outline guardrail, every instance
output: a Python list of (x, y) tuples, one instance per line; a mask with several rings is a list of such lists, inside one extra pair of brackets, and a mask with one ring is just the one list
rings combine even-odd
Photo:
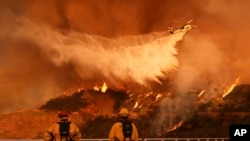
[[(138, 141), (227, 141), (231, 140), (227, 137), (223, 137), (225, 138), (139, 138)], [(19, 141), (43, 141), (43, 139), (0, 139), (0, 141), (16, 141), (14, 140)], [(107, 137), (102, 139), (81, 139), (81, 141), (108, 141)]]

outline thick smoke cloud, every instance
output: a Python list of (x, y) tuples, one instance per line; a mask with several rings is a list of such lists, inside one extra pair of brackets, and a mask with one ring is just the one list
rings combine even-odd
[(175, 81), (177, 89), (181, 94), (172, 101), (172, 99), (167, 98), (162, 101), (161, 108), (161, 117), (157, 124), (158, 131), (161, 126), (158, 125), (166, 125), (166, 130), (179, 123), (188, 119), (193, 112), (194, 108), (192, 104), (194, 101), (191, 95), (187, 97), (184, 93), (194, 89), (205, 90), (203, 100), (207, 102), (213, 98), (221, 98), (226, 89), (238, 78), (240, 78), (240, 83), (249, 84), (249, 72), (247, 72), (249, 63), (249, 54), (247, 35), (250, 29), (246, 27), (249, 23), (249, 17), (244, 14), (249, 11), (248, 7), (250, 3), (246, 1), (237, 2), (233, 1), (197, 1), (197, 4), (201, 6), (202, 13), (196, 14), (196, 18), (197, 22), (195, 23), (198, 27), (196, 31), (195, 28), (192, 33), (183, 40), (178, 58), (180, 62), (180, 66), (177, 73)]
[[(249, 83), (249, 74), (246, 67), (250, 64), (249, 59), (246, 35), (250, 30), (246, 27), (249, 22), (248, 17), (243, 15), (248, 9), (249, 2), (245, 1), (238, 2), (228, 1), (213, 2), (209, 1), (206, 2), (198, 2), (201, 7), (204, 6), (202, 16), (197, 19), (198, 27), (199, 30), (194, 31), (191, 35), (184, 39), (184, 42), (179, 59), (182, 65), (179, 70), (179, 77), (177, 77), (177, 83), (181, 85), (179, 87), (185, 86), (184, 91), (189, 88), (194, 87), (207, 90), (209, 93), (209, 97), (216, 96), (212, 94), (222, 93), (225, 88), (234, 82), (237, 77), (240, 77), (240, 83)], [(243, 23), (243, 19), (245, 19)]]
[[(119, 81), (116, 77), (124, 69), (123, 65), (131, 69), (132, 62), (139, 59), (132, 55), (134, 49), (124, 49), (128, 48), (137, 48), (135, 54), (141, 54), (139, 60), (147, 60), (136, 67), (139, 68), (151, 62), (145, 58), (151, 53), (155, 60), (162, 59), (157, 53), (161, 52), (163, 57), (169, 51), (168, 55), (174, 62), (169, 64), (171, 70), (176, 69), (175, 85), (179, 92), (183, 93), (192, 88), (206, 89), (209, 94), (209, 98), (220, 93), (224, 88), (234, 82), (237, 77), (241, 77), (240, 83), (249, 83), (250, 74), (247, 67), (250, 63), (247, 35), (250, 31), (247, 27), (249, 23), (248, 10), (249, 1), (245, 0), (237, 2), (231, 0), (213, 1), (180, 1), (145, 0), (137, 1), (131, 0), (127, 1), (117, 0), (79, 0), (18, 0), (14, 1), (0, 0), (0, 24), (1, 28), (0, 51), (1, 57), (0, 74), (1, 78), (0, 83), (1, 96), (6, 96), (6, 100), (1, 100), (2, 111), (26, 107), (32, 107), (62, 93), (66, 89), (81, 86), (87, 86), (89, 82), (102, 81), (109, 76), (110, 83), (124, 84), (124, 78), (134, 80), (141, 84), (148, 78), (158, 81), (155, 74), (162, 77), (166, 77), (167, 72), (161, 72), (167, 64), (162, 64), (156, 61), (149, 66), (155, 69), (160, 68), (154, 73), (147, 72), (121, 76)], [(175, 27), (191, 19), (195, 20), (193, 24), (198, 25), (174, 48), (166, 48), (170, 50), (159, 50), (170, 46), (163, 43), (173, 40), (166, 36), (169, 25)], [(109, 63), (112, 55), (124, 60), (122, 65), (116, 59), (113, 65)], [(118, 56), (125, 50), (129, 52), (127, 57), (122, 58)], [(96, 54), (108, 57), (109, 61), (97, 58)], [(104, 70), (103, 64), (111, 66), (113, 71)], [(99, 59), (99, 64), (96, 64), (95, 59)], [(180, 49), (177, 56), (176, 48)], [(150, 74), (146, 79), (144, 74)], [(40, 99), (38, 103), (33, 99)], [(160, 39), (152, 42), (155, 38)], [(182, 39), (180, 37), (174, 41)], [(93, 47), (96, 52), (92, 52)], [(141, 36), (147, 33), (151, 34)], [(176, 20), (181, 22), (173, 22)], [(99, 70), (103, 70), (101, 74)]]

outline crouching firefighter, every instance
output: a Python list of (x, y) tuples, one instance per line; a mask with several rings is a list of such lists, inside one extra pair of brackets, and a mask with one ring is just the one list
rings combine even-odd
[(137, 129), (135, 125), (129, 118), (130, 115), (127, 108), (121, 108), (121, 109), (118, 115), (118, 121), (115, 123), (113, 125), (109, 133), (109, 141), (138, 141), (138, 133)]
[(45, 132), (44, 136), (44, 140), (47, 141), (80, 141), (81, 137), (81, 134), (78, 127), (73, 123), (69, 120), (69, 115), (64, 111), (60, 111), (58, 114), (58, 122), (57, 122), (50, 126), (46, 132)]

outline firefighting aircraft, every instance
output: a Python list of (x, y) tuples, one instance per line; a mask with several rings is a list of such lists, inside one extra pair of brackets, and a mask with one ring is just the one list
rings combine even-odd
[(194, 25), (189, 24), (194, 21), (192, 20), (190, 20), (175, 30), (173, 30), (173, 27), (169, 27), (169, 33), (174, 34), (178, 32), (182, 31), (186, 30), (185, 31), (189, 30), (193, 27), (198, 27)]

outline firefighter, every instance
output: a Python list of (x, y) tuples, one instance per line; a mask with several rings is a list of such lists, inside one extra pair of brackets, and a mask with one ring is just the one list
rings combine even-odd
[(135, 125), (129, 118), (130, 115), (127, 108), (121, 108), (119, 113), (118, 116), (118, 121), (114, 123), (109, 133), (109, 141), (138, 141), (138, 133), (137, 129)]
[(80, 141), (81, 137), (81, 134), (78, 127), (73, 123), (70, 122), (69, 116), (66, 111), (62, 111), (58, 112), (58, 122), (57, 122), (50, 126), (46, 132), (45, 132), (44, 136), (44, 140), (47, 141)]

